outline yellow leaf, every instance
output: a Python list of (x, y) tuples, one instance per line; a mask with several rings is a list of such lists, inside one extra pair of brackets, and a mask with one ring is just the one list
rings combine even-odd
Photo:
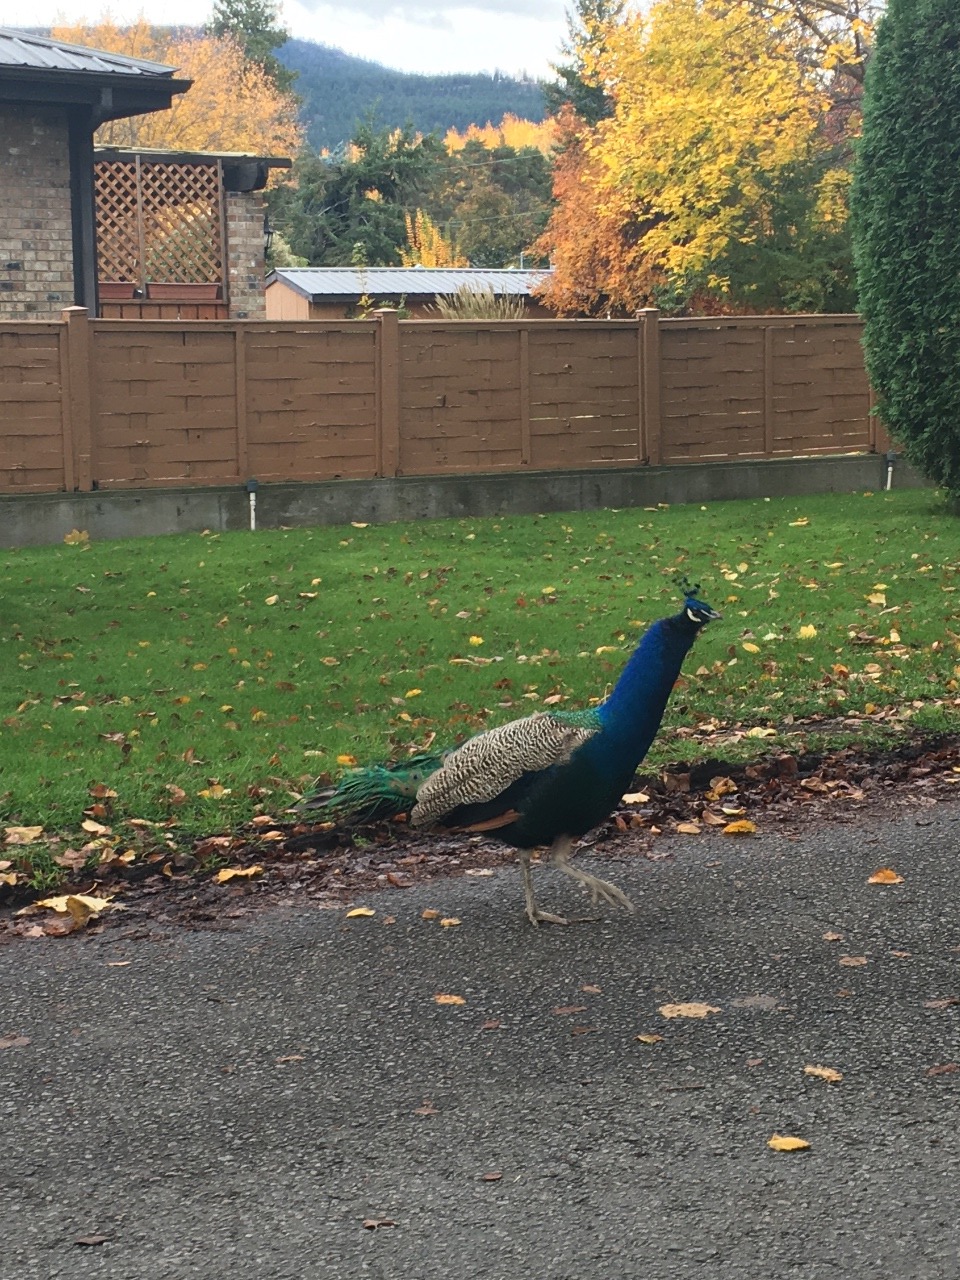
[(627, 804), (644, 804), (649, 802), (650, 797), (647, 793), (641, 792), (624, 794), (622, 798), (622, 803)]
[(772, 728), (767, 728), (759, 726), (755, 726), (746, 732), (746, 736), (752, 738), (767, 738), (776, 736), (776, 730)]
[(218, 799), (231, 794), (231, 789), (225, 788), (219, 784), (214, 784), (209, 787), (201, 790), (197, 793), (199, 797), (210, 799)]
[(878, 870), (868, 877), (867, 884), (896, 884), (903, 883), (904, 878), (893, 869), (888, 867), (885, 867)]
[(82, 894), (61, 895), (37, 901), (32, 906), (49, 909), (62, 914), (67, 912), (81, 923), (92, 915), (96, 915), (106, 909), (122, 909), (120, 904), (114, 903), (111, 898), (104, 898)]
[(683, 834), (687, 834), (696, 835), (701, 834), (702, 830), (698, 823), (692, 822), (682, 822), (677, 824), (676, 831)]
[(63, 542), (68, 545), (81, 545), (89, 543), (89, 533), (86, 531), (81, 531), (75, 528), (63, 536)]
[(556, 587), (552, 585), (548, 585), (541, 588), (541, 594), (546, 595), (556, 594)]
[(759, 646), (751, 642), (744, 642), (741, 648), (750, 653), (759, 653), (760, 650)]
[(743, 819), (731, 822), (723, 827), (722, 834), (733, 836), (746, 835), (754, 834), (757, 830), (756, 826), (752, 821)]
[(0, 885), (5, 885), (12, 886), (16, 885), (18, 877), (16, 872), (6, 872), (0, 872)]
[(456, 917), (447, 917), (440, 920), (440, 925), (445, 928), (458, 926), (461, 924), (461, 920)]
[(867, 956), (852, 956), (846, 955), (839, 958), (839, 965), (846, 967), (861, 967), (867, 964)]
[(465, 1005), (466, 1001), (464, 997), (455, 994), (439, 993), (434, 996), (434, 1000), (437, 1004), (444, 1005)]
[(843, 1073), (832, 1068), (816, 1065), (805, 1065), (804, 1070), (804, 1074), (831, 1082), (840, 1082), (843, 1078)]
[(358, 762), (355, 756), (348, 754), (341, 754), (336, 757), (337, 764), (351, 767), (356, 766)]
[(806, 1150), (810, 1148), (810, 1143), (804, 1139), (793, 1136), (775, 1134), (768, 1141), (767, 1146), (777, 1152), (788, 1152)]
[(653, 1044), (661, 1042), (665, 1039), (661, 1036), (656, 1034), (648, 1034), (647, 1033), (635, 1035), (635, 1040), (645, 1044)]
[(798, 635), (799, 639), (810, 639), (817, 636), (817, 628), (811, 624), (804, 624), (799, 628)]
[(244, 868), (237, 867), (233, 868), (224, 868), (217, 872), (215, 879), (217, 883), (225, 883), (236, 878), (250, 878), (262, 874), (264, 870), (262, 865), (257, 864), (252, 866)]
[(801, 517), (796, 520), (789, 523), (791, 527), (803, 527), (809, 524), (809, 517)]
[(437, 909), (423, 909), (420, 917), (426, 920), (433, 920), (439, 918), (440, 913)]
[(422, 690), (419, 688), (414, 688), (407, 691), (405, 695), (406, 698), (411, 699), (419, 696), (422, 694)]
[(111, 834), (111, 827), (99, 823), (92, 819), (86, 819), (80, 824), (83, 830), (95, 836), (106, 835)]
[(12, 826), (6, 828), (4, 843), (8, 845), (20, 845), (32, 843), (38, 839), (45, 829), (41, 826)]
[(372, 917), (376, 914), (375, 910), (367, 907), (358, 907), (352, 909), (347, 912), (345, 918)]
[(367, 522), (360, 522), (352, 521), (351, 523), (352, 527), (361, 529), (369, 527)]
[(882, 592), (873, 592), (866, 597), (867, 601), (872, 604), (880, 606), (886, 606), (886, 595)]
[(469, 644), (474, 647), (480, 647), (484, 642), (483, 636), (475, 635), (471, 635), (469, 638)]
[(659, 1007), (660, 1014), (666, 1018), (684, 1017), (689, 1018), (706, 1018), (709, 1014), (720, 1012), (720, 1008), (701, 1002), (679, 1003), (665, 1004)]
[(321, 663), (326, 666), (334, 666), (339, 665), (339, 659), (330, 656), (320, 659)]
[(280, 597), (277, 593), (265, 599), (265, 603), (270, 606), (274, 605), (278, 602)]

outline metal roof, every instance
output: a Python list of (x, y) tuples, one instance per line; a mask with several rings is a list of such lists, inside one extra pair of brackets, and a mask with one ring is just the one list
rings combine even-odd
[(0, 27), (0, 71), (12, 68), (59, 72), (88, 73), (99, 76), (110, 75), (126, 77), (172, 77), (175, 68), (155, 62), (110, 52), (65, 43), (14, 28)]
[(379, 296), (444, 295), (453, 293), (462, 286), (480, 289), (492, 289), (496, 295), (529, 295), (533, 287), (551, 274), (548, 270), (461, 268), (430, 268), (415, 267), (331, 268), (279, 268), (272, 272), (267, 282), (280, 281), (307, 297), (352, 297), (366, 294)]

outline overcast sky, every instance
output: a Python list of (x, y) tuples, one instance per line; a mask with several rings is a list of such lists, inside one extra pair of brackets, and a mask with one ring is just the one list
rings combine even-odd
[[(283, 20), (293, 36), (314, 40), (405, 71), (441, 74), (499, 70), (512, 74), (549, 75), (549, 63), (557, 59), (560, 43), (566, 33), (565, 0), (473, 0), (469, 7), (442, 3), (437, 0), (333, 0), (324, 4), (308, 0), (284, 0)], [(29, 0), (0, 0), (0, 26), (49, 25), (59, 20), (95, 22), (107, 8), (116, 22), (131, 21), (141, 13), (151, 22), (159, 24), (196, 24), (208, 21), (213, 0)]]

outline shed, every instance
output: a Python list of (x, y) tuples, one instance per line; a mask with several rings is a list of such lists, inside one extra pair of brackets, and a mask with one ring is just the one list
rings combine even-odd
[(547, 270), (415, 267), (327, 268), (277, 268), (267, 276), (266, 301), (267, 317), (271, 319), (313, 319), (354, 318), (371, 303), (375, 306), (396, 307), (402, 304), (415, 319), (431, 316), (438, 296), (450, 295), (463, 286), (478, 289), (491, 289), (496, 296), (523, 297), (530, 318), (554, 316), (533, 294), (532, 290), (551, 273)]
[(79, 304), (96, 313), (97, 289), (93, 133), (105, 121), (168, 109), (174, 96), (188, 89), (192, 81), (175, 79), (175, 69), (155, 62), (68, 44), (17, 29), (0, 27), (0, 131), (5, 141), (0, 153), (0, 315), (45, 318), (58, 314), (65, 305)]

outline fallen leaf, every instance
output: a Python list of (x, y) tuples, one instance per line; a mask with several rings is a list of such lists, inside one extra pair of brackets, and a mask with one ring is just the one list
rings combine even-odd
[(684, 1017), (691, 1018), (704, 1018), (713, 1013), (721, 1012), (721, 1008), (700, 1002), (679, 1003), (665, 1004), (659, 1007), (658, 1011), (666, 1018)]
[(503, 1175), (498, 1171), (491, 1171), (482, 1175), (480, 1180), (487, 1182), (495, 1182), (501, 1180)]
[(749, 820), (744, 819), (731, 822), (724, 826), (722, 830), (722, 834), (732, 836), (750, 835), (755, 833), (757, 829), (755, 824)]
[(893, 869), (888, 867), (884, 867), (876, 871), (868, 877), (867, 884), (896, 884), (903, 883), (904, 878)]
[(439, 1109), (435, 1108), (430, 1100), (425, 1100), (421, 1106), (414, 1109), (413, 1114), (421, 1116), (431, 1116), (439, 1114)]
[(38, 839), (44, 830), (42, 826), (15, 826), (7, 827), (5, 832), (4, 843), (8, 845), (20, 845), (32, 843)]
[(362, 917), (366, 918), (375, 916), (375, 910), (367, 907), (356, 907), (346, 912), (345, 919)]
[(374, 1230), (384, 1227), (394, 1227), (396, 1224), (395, 1220), (384, 1218), (367, 1218), (362, 1221), (362, 1225), (365, 1229)]
[(552, 1014), (560, 1016), (564, 1016), (582, 1012), (587, 1010), (587, 1006), (566, 1005), (556, 1007), (551, 1010)]
[[(931, 1067), (925, 1073), (926, 1076), (931, 1077), (955, 1073), (960, 1069), (960, 1065), (952, 1062)], [(2, 1047), (2, 1042), (0, 1042), (0, 1047)]]
[(823, 939), (827, 941), (840, 941), (844, 940), (844, 935), (838, 932), (828, 931), (822, 935)]
[(19, 1034), (10, 1034), (0, 1038), (0, 1050), (16, 1047), (24, 1047), (30, 1043), (30, 1038)]
[(768, 728), (760, 726), (755, 726), (747, 731), (746, 736), (750, 738), (767, 738), (776, 736), (776, 730), (772, 728)]
[(744, 642), (741, 647), (746, 651), (750, 653), (759, 653), (760, 649), (758, 645), (750, 642)]
[(356, 766), (358, 762), (356, 757), (350, 754), (341, 754), (336, 757), (336, 761), (338, 765), (351, 767)]
[(806, 1065), (804, 1068), (804, 1074), (831, 1082), (839, 1082), (844, 1078), (842, 1073), (832, 1068), (816, 1065)]
[(236, 878), (250, 878), (262, 874), (264, 870), (262, 865), (257, 864), (252, 866), (244, 868), (237, 867), (231, 868), (223, 868), (215, 875), (215, 881), (220, 884), (225, 883)]
[(622, 803), (629, 805), (636, 804), (645, 804), (650, 801), (650, 797), (647, 793), (641, 792), (635, 792), (626, 794), (622, 796)]
[(432, 920), (436, 919), (440, 916), (440, 912), (437, 909), (423, 909), (421, 914), (421, 918), (427, 920)]
[(755, 1057), (753, 1058), (748, 1058), (746, 1061), (746, 1065), (752, 1068), (763, 1064), (764, 1059)]
[(78, 894), (72, 895), (67, 894), (36, 901), (32, 906), (38, 908), (46, 908), (61, 914), (70, 914), (77, 923), (82, 923), (92, 916), (96, 916), (105, 909), (123, 909), (120, 904), (113, 902), (111, 898), (102, 898), (91, 895)]
[(594, 1027), (578, 1025), (573, 1027), (571, 1030), (571, 1036), (578, 1036), (593, 1033), (595, 1033), (598, 1029)]
[(275, 594), (265, 598), (265, 603), (271, 606), (276, 604), (279, 600), (279, 595)]
[(809, 639), (817, 637), (817, 628), (811, 624), (804, 624), (799, 629), (797, 634), (800, 639)]
[(682, 822), (677, 824), (676, 829), (678, 833), (697, 835), (702, 834), (702, 829), (698, 823), (694, 822)]
[(592, 994), (602, 994), (602, 988), (596, 985), (590, 984), (583, 984), (580, 989), (585, 993)]
[(664, 1037), (658, 1034), (642, 1033), (635, 1036), (634, 1039), (644, 1044), (654, 1044), (662, 1042)]
[(810, 1143), (802, 1138), (774, 1133), (767, 1143), (768, 1147), (775, 1151), (782, 1152), (789, 1152), (806, 1150), (810, 1148)]
[(291, 1062), (300, 1061), (304, 1061), (304, 1055), (300, 1054), (291, 1054), (279, 1057), (275, 1060), (277, 1064), (285, 1064)]
[(433, 997), (436, 1003), (442, 1005), (465, 1005), (466, 1001), (464, 997), (455, 994), (439, 993)]
[(111, 828), (92, 819), (86, 819), (80, 824), (83, 830), (90, 834), (97, 836), (111, 834)]
[(83, 531), (74, 528), (63, 536), (63, 542), (67, 545), (83, 545), (89, 542), (89, 532)]
[(109, 1241), (111, 1237), (104, 1235), (97, 1235), (92, 1234), (75, 1238), (74, 1243), (80, 1246), (97, 1246)]
[(839, 965), (847, 967), (860, 967), (867, 964), (867, 956), (848, 956), (840, 956)]
[(960, 997), (952, 996), (945, 998), (928, 1000), (923, 1002), (923, 1007), (932, 1010), (940, 1010), (952, 1006), (960, 1004)]
[(441, 927), (447, 928), (459, 926), (461, 924), (461, 920), (456, 917), (448, 917), (440, 919), (440, 923)]
[(489, 1031), (499, 1029), (501, 1025), (500, 1019), (488, 1019), (482, 1023), (480, 1029), (483, 1031)]

